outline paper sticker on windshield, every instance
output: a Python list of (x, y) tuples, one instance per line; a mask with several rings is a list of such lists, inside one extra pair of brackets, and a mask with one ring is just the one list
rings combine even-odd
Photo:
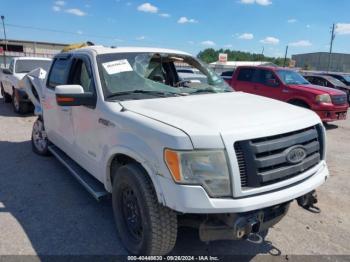
[(120, 73), (124, 72), (128, 72), (133, 71), (133, 70), (128, 60), (124, 59), (125, 60), (118, 60), (110, 62), (104, 63), (102, 64), (108, 74), (111, 75)]

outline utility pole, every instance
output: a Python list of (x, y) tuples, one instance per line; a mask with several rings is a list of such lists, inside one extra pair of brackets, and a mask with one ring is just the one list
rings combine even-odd
[(4, 19), (5, 21), (5, 16), (3, 15), (1, 15), (1, 18), (3, 26), (4, 37), (5, 45), (5, 50), (3, 54), (4, 58), (4, 66), (6, 69), (6, 51), (8, 50), (7, 43), (7, 39), (6, 35), (5, 24)]
[(286, 47), (284, 60), (283, 67), (286, 67), (287, 58), (289, 46), (287, 45)]
[(262, 54), (263, 57), (264, 55), (264, 47), (263, 45), (262, 51), (261, 55)]
[(328, 62), (328, 67), (327, 71), (329, 72), (331, 67), (331, 60), (333, 47), (333, 43), (336, 35), (335, 34), (335, 25), (333, 22), (331, 33), (330, 49), (329, 53)]

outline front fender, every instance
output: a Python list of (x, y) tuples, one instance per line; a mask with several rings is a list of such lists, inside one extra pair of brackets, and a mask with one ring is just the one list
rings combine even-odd
[[(132, 146), (130, 147), (122, 145), (112, 146), (114, 147), (109, 148), (105, 155), (105, 159), (104, 164), (105, 169), (103, 173), (105, 176), (104, 180), (105, 187), (108, 192), (112, 192), (112, 186), (110, 174), (111, 166), (112, 162), (114, 158), (117, 154), (122, 154), (128, 156), (136, 161), (145, 169), (153, 183), (157, 196), (159, 203), (165, 204), (163, 193), (158, 177), (160, 173), (158, 165), (153, 161), (148, 160), (151, 159), (157, 159), (156, 155), (151, 148), (149, 148), (146, 144), (139, 140), (134, 140)], [(147, 151), (147, 157), (144, 155)]]

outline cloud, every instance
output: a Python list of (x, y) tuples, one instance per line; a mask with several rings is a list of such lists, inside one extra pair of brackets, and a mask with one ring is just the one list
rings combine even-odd
[(77, 8), (73, 8), (71, 9), (66, 9), (65, 12), (76, 16), (85, 16), (88, 14), (83, 11)]
[(61, 11), (61, 7), (59, 6), (53, 6), (52, 9), (53, 11), (57, 12)]
[(193, 41), (187, 41), (188, 44), (193, 45), (196, 43)]
[(216, 44), (216, 43), (210, 40), (207, 40), (200, 43), (203, 45), (206, 46), (215, 46)]
[(340, 23), (336, 24), (336, 31), (335, 29), (336, 34), (342, 35), (346, 35), (350, 34), (350, 24), (348, 23)]
[(232, 48), (234, 46), (231, 44), (227, 44), (222, 47), (226, 48)]
[(311, 25), (307, 24), (306, 27), (307, 28), (309, 28), (307, 29), (311, 28)]
[(194, 23), (198, 23), (198, 21), (194, 19), (185, 17), (180, 17), (178, 21), (179, 24)]
[(272, 4), (271, 0), (240, 0), (239, 3), (244, 4), (256, 4), (264, 6), (267, 6)]
[(298, 20), (294, 18), (290, 18), (292, 19), (288, 19), (287, 22), (290, 23), (296, 23)]
[(238, 39), (248, 40), (250, 40), (254, 39), (254, 35), (251, 33), (244, 33), (240, 35), (239, 34)]
[(260, 40), (261, 43), (271, 45), (278, 45), (280, 41), (279, 39), (274, 37), (268, 36), (269, 37), (264, 38), (266, 39)]
[(146, 39), (146, 37), (144, 36), (140, 36), (135, 38), (137, 39), (135, 40), (141, 41)]
[(296, 47), (308, 47), (312, 46), (312, 43), (308, 40), (301, 40), (299, 41), (290, 43), (289, 46)]
[(137, 8), (138, 11), (149, 13), (158, 13), (159, 10), (158, 7), (155, 6), (149, 3), (146, 3), (139, 5)]
[(67, 3), (64, 1), (56, 1), (54, 2), (55, 6), (63, 6)]
[(165, 18), (169, 18), (171, 15), (167, 13), (162, 13), (158, 15)]

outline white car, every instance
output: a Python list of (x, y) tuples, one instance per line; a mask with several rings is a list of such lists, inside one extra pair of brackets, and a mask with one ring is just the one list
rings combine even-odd
[[(40, 114), (33, 127), (32, 140), (33, 150), (40, 155), (52, 154), (60, 160), (93, 196), (99, 199), (111, 193), (116, 226), (123, 243), (131, 254), (164, 255), (172, 250), (176, 242), (178, 226), (192, 226), (199, 229), (199, 238), (204, 241), (244, 239), (252, 234), (263, 235), (286, 214), (291, 201), (312, 199), (311, 192), (324, 183), (329, 175), (325, 159), (325, 131), (319, 117), (313, 112), (278, 101), (239, 92), (233, 92), (227, 84), (208, 67), (187, 53), (173, 50), (149, 48), (111, 48), (93, 46), (56, 55), (46, 81), (36, 81), (34, 73), (26, 79), (38, 88)], [(189, 81), (181, 81), (173, 64), (179, 60), (196, 68), (208, 78), (206, 82), (189, 85)], [(313, 204), (307, 201), (305, 206)]]
[(17, 113), (23, 114), (28, 112), (30, 109), (31, 103), (23, 89), (20, 88), (19, 83), (22, 78), (29, 72), (37, 68), (42, 68), (48, 70), (50, 66), (52, 59), (47, 58), (29, 57), (16, 57), (11, 60), (10, 65), (8, 69), (2, 69), (3, 73), (1, 79), (0, 78), (1, 84), (0, 82), (1, 93), (4, 98), (5, 103), (9, 103), (12, 102), (14, 110)]

